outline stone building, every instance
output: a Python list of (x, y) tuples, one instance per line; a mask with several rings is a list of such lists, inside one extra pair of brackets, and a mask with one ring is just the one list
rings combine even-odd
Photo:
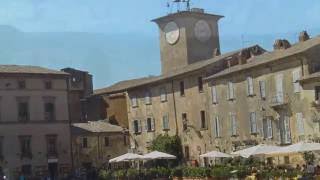
[(159, 134), (180, 135), (184, 152), (184, 160), (187, 162), (200, 160), (199, 155), (211, 150), (217, 150), (229, 152), (259, 143), (266, 143), (284, 145), (303, 140), (309, 140), (318, 141), (319, 123), (318, 103), (319, 90), (317, 81), (319, 77), (319, 55), (320, 37), (310, 39), (306, 32), (301, 33), (298, 43), (292, 45), (286, 40), (277, 40), (271, 53), (256, 45), (227, 53), (220, 54), (218, 21), (222, 16), (208, 14), (198, 9), (175, 13), (153, 20), (158, 24), (160, 32), (160, 46), (162, 75), (123, 81), (102, 89), (96, 90), (97, 95), (110, 95), (123, 92), (126, 96), (126, 103), (118, 104), (119, 108), (126, 109), (130, 136), (130, 145), (132, 150), (141, 153), (147, 152), (151, 141)]
[(72, 144), (73, 148), (74, 168), (86, 168), (95, 167), (99, 168), (108, 165), (108, 160), (115, 157), (126, 153), (128, 148), (127, 147), (128, 143), (127, 130), (119, 126), (113, 125), (104, 120), (98, 121), (90, 121), (86, 123), (72, 123)]
[(69, 101), (69, 105), (70, 118), (71, 122), (86, 122), (88, 118), (87, 110), (86, 109), (87, 105), (86, 98), (90, 96), (93, 92), (92, 75), (85, 71), (83, 71), (71, 68), (65, 68), (60, 71), (62, 71), (67, 73), (71, 75), (70, 76), (68, 84), (69, 89), (69, 93), (68, 97)]
[(35, 176), (49, 174), (53, 176), (62, 176), (66, 173), (69, 173), (72, 165), (71, 162), (69, 116), (68, 105), (68, 83), (69, 73), (33, 66), (0, 65), (0, 72), (1, 76), (0, 81), (0, 161), (0, 168), (10, 179), (14, 179), (21, 173), (30, 176)]

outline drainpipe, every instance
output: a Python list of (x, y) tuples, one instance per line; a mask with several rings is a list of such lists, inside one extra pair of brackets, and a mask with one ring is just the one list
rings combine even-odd
[(171, 84), (172, 91), (173, 97), (174, 111), (175, 118), (176, 130), (176, 135), (180, 134), (179, 133), (178, 124), (177, 116), (176, 103), (174, 88), (174, 83), (172, 79)]

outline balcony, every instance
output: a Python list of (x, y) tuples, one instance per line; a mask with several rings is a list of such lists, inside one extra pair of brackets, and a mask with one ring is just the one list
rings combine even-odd
[(270, 107), (275, 108), (273, 109), (285, 108), (290, 102), (289, 96), (287, 94), (281, 93), (277, 93), (277, 94), (271, 97), (270, 102)]

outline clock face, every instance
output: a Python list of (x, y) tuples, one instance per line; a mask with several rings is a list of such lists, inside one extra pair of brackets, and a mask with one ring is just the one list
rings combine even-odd
[(166, 41), (170, 44), (174, 44), (178, 41), (180, 33), (179, 28), (177, 24), (174, 22), (172, 21), (168, 23), (164, 28), (165, 35)]
[(211, 29), (209, 25), (206, 21), (202, 20), (199, 20), (195, 25), (194, 29), (195, 35), (195, 36), (199, 41), (204, 42), (208, 41), (212, 35), (212, 33)]

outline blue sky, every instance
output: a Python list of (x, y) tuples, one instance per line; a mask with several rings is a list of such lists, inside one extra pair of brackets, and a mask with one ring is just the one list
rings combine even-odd
[[(24, 32), (79, 32), (102, 33), (114, 37), (108, 43), (112, 45), (118, 38), (125, 37), (128, 39), (122, 40), (122, 46), (117, 42), (117, 50), (113, 50), (113, 56), (107, 56), (106, 59), (92, 60), (83, 60), (79, 62), (75, 59), (60, 64), (47, 62), (43, 63), (31, 59), (10, 61), (0, 59), (0, 63), (34, 64), (48, 66), (51, 68), (61, 68), (64, 66), (72, 66), (90, 71), (94, 76), (95, 87), (100, 87), (111, 84), (120, 80), (144, 76), (152, 74), (159, 74), (160, 68), (158, 42), (158, 27), (149, 21), (155, 18), (164, 15), (169, 11), (166, 7), (167, 0), (112, 0), (0, 0), (0, 25), (11, 25)], [(320, 25), (319, 21), (320, 13), (320, 0), (314, 0), (196, 0), (192, 0), (192, 6), (204, 8), (207, 12), (226, 16), (220, 22), (220, 29), (222, 49), (226, 51), (243, 46), (243, 44), (253, 44), (258, 43), (270, 48), (274, 39), (250, 38), (253, 37), (262, 37), (269, 36), (273, 38), (279, 38), (278, 35), (291, 40), (296, 40), (296, 36), (301, 30), (306, 30), (310, 31), (312, 35), (320, 34)], [(143, 57), (144, 46), (135, 46), (125, 41), (138, 41), (142, 44), (145, 40), (153, 49)], [(230, 38), (240, 39), (241, 36), (245, 37), (243, 41), (235, 40), (233, 43)], [(125, 53), (122, 50), (128, 48), (132, 50)], [(123, 68), (120, 74), (118, 68)], [(140, 55), (134, 55), (138, 51)], [(119, 59), (116, 58), (119, 53)]]

